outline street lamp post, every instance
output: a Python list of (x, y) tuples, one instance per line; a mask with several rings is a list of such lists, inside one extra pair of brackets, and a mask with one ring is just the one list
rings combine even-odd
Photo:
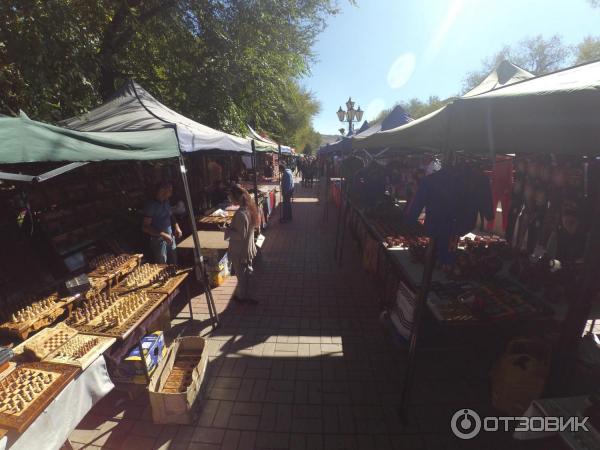
[(351, 96), (346, 103), (347, 110), (345, 111), (340, 107), (337, 112), (338, 119), (342, 122), (348, 122), (348, 135), (352, 134), (353, 128), (353, 122), (360, 122), (362, 119), (364, 111), (361, 110), (360, 106), (356, 109), (354, 109), (355, 102), (352, 101)]

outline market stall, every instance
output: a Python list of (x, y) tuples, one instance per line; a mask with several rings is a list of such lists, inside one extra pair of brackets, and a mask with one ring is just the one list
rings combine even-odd
[[(557, 339), (544, 335), (554, 349), (552, 369), (547, 386), (547, 392), (564, 393), (587, 319), (594, 316), (593, 303), (599, 293), (595, 277), (599, 271), (597, 227), (600, 214), (597, 167), (598, 144), (598, 107), (599, 63), (591, 63), (545, 76), (517, 82), (490, 91), (466, 96), (431, 114), (401, 127), (352, 141), (354, 147), (370, 149), (391, 147), (410, 152), (436, 151), (444, 156), (442, 170), (421, 182), (415, 195), (417, 206), (407, 216), (409, 224), (414, 223), (424, 205), (427, 209), (423, 233), (427, 239), (422, 241), (407, 233), (384, 240), (397, 255), (407, 254), (422, 264), (420, 271), (405, 270), (404, 277), (417, 282), (409, 296), (396, 294), (397, 307), (403, 312), (409, 304), (410, 318), (401, 325), (410, 344), (409, 363), (405, 380), (404, 402), (411, 389), (417, 339), (423, 330), (422, 319), (428, 310), (440, 322), (482, 323), (492, 325), (522, 318), (534, 319), (547, 318), (552, 322)], [(480, 165), (487, 163), (491, 171), (503, 172), (495, 155), (516, 153), (515, 174), (504, 241), (478, 233), (466, 241), (454, 241), (453, 251), (448, 252), (448, 237), (458, 238), (474, 229), (479, 211), (488, 219), (493, 219), (491, 182), (473, 185), (474, 180), (484, 180)], [(564, 250), (559, 251), (551, 245), (548, 231), (553, 231)], [(404, 255), (399, 265), (406, 268), (411, 266)], [(466, 283), (457, 283), (455, 278), (466, 275)], [(544, 327), (529, 330), (543, 336)], [(488, 203), (487, 214), (482, 208), (482, 198)], [(456, 267), (467, 273), (454, 273)]]
[[(0, 160), (3, 164), (1, 173), (3, 198), (18, 202), (6, 205), (6, 212), (17, 211), (16, 215), (7, 214), (3, 237), (27, 243), (33, 237), (47, 238), (50, 231), (66, 234), (72, 239), (47, 239), (56, 256), (63, 256), (64, 267), (51, 270), (39, 263), (40, 255), (33, 252), (25, 253), (23, 261), (15, 258), (2, 281), (2, 314), (0, 328), (3, 342), (12, 344), (24, 340), (20, 345), (2, 355), (0, 428), (7, 428), (1, 445), (17, 448), (32, 448), (34, 441), (58, 447), (96, 401), (113, 388), (107, 370), (114, 381), (120, 370), (120, 382), (133, 382), (139, 369), (141, 382), (145, 383), (156, 364), (131, 364), (132, 353), (147, 354), (145, 334), (163, 329), (164, 319), (169, 320), (169, 306), (181, 289), (189, 297), (186, 280), (190, 272), (175, 266), (142, 264), (142, 255), (123, 253), (117, 241), (107, 240), (102, 231), (113, 231), (103, 222), (99, 224), (109, 230), (99, 230), (95, 223), (86, 223), (90, 216), (102, 221), (112, 214), (104, 210), (105, 217), (99, 217), (99, 204), (125, 211), (134, 206), (124, 202), (106, 205), (111, 197), (110, 184), (96, 183), (107, 174), (100, 172), (98, 180), (89, 177), (100, 164), (88, 161), (138, 161), (177, 160), (180, 156), (176, 134), (172, 128), (143, 131), (115, 132), (80, 132), (32, 121), (22, 114), (19, 118), (0, 118)], [(79, 190), (84, 193), (84, 198), (73, 196), (67, 186), (34, 200), (38, 184), (72, 180), (82, 170), (87, 176)], [(59, 217), (62, 230), (54, 230), (44, 215), (50, 211)], [(72, 413), (69, 418), (53, 427), (50, 422), (62, 416), (56, 408)], [(56, 164), (65, 161), (79, 161), (48, 170), (47, 164)], [(116, 184), (120, 196), (124, 198), (127, 186)], [(19, 247), (22, 251), (31, 251), (39, 242)], [(91, 207), (95, 214), (85, 215), (83, 207)], [(123, 360), (135, 370), (124, 371)], [(11, 248), (12, 242), (3, 242), (4, 248)], [(41, 223), (42, 236), (36, 232)], [(66, 241), (77, 245), (59, 245)], [(45, 432), (35, 432), (41, 428), (48, 427)], [(68, 208), (72, 209), (71, 218), (67, 214)], [(32, 273), (31, 268), (37, 268), (40, 272)]]

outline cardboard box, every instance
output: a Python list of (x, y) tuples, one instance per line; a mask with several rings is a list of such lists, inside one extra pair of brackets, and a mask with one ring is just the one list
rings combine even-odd
[[(154, 423), (164, 424), (168, 423), (183, 424), (189, 424), (194, 422), (194, 404), (201, 389), (205, 374), (208, 360), (208, 353), (205, 349), (205, 340), (201, 337), (190, 336), (177, 338), (169, 349), (166, 356), (161, 362), (152, 376), (148, 390)], [(201, 354), (200, 361), (193, 369), (191, 375), (192, 380), (185, 391), (173, 393), (162, 391), (170, 374), (177, 356), (178, 352), (193, 353)]]
[(164, 358), (167, 352), (162, 331), (158, 331), (142, 337), (142, 344), (144, 359), (140, 358), (139, 348), (137, 345), (131, 350), (126, 358), (112, 371), (111, 376), (113, 381), (121, 383), (147, 384), (144, 367), (144, 363), (148, 369), (148, 373), (152, 375), (159, 364)]

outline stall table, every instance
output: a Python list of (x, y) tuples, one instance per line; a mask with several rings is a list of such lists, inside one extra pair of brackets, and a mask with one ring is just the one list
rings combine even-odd
[[(227, 250), (229, 245), (228, 241), (224, 237), (224, 231), (211, 231), (201, 230), (197, 232), (197, 234), (200, 241), (203, 249), (222, 250)], [(193, 237), (191, 235), (178, 244), (178, 248), (183, 249), (193, 249), (194, 247)]]
[(94, 405), (115, 387), (109, 377), (104, 356), (99, 356), (92, 364), (74, 378), (56, 397), (49, 405), (21, 435), (11, 430), (0, 430), (0, 450), (58, 449), (67, 441), (68, 437)]

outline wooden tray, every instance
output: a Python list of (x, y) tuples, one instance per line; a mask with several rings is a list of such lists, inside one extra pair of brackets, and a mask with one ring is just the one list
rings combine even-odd
[[(108, 310), (100, 313), (91, 321), (87, 323), (78, 323), (74, 317), (73, 312), (67, 322), (71, 327), (76, 329), (81, 332), (94, 335), (112, 337), (123, 340), (141, 324), (167, 297), (164, 293), (147, 292), (147, 301), (134, 310), (124, 322), (117, 326), (105, 326), (100, 323), (102, 317), (106, 315)], [(120, 295), (118, 301), (122, 303), (127, 302), (127, 295)]]
[(24, 320), (16, 322), (8, 321), (0, 325), (0, 332), (25, 340), (33, 332), (39, 330), (48, 326), (55, 322), (57, 318), (61, 316), (66, 311), (70, 310), (71, 304), (80, 296), (72, 296), (61, 298), (56, 293), (38, 300), (39, 302), (45, 298), (51, 298), (55, 299), (53, 305), (43, 311), (35, 317), (28, 320)]
[(139, 263), (143, 255), (139, 254), (135, 254), (131, 255), (118, 255), (121, 256), (125, 256), (129, 257), (118, 266), (112, 269), (108, 269), (103, 266), (98, 267), (88, 274), (88, 277), (93, 278), (101, 278), (110, 279), (127, 274), (135, 268)]
[(34, 356), (37, 360), (41, 360), (45, 358), (71, 339), (78, 333), (75, 329), (71, 328), (64, 323), (60, 323), (56, 326), (51, 328), (46, 328), (27, 340), (24, 344), (24, 350), (28, 353)]
[(193, 353), (188, 351), (177, 355), (170, 372), (164, 384), (161, 389), (161, 392), (170, 393), (176, 393), (185, 392), (192, 381), (192, 372), (198, 365), (202, 357), (202, 353)]
[[(134, 292), (138, 290), (144, 290), (148, 292), (155, 292), (169, 295), (175, 291), (185, 280), (189, 275), (192, 269), (178, 269), (175, 276), (171, 277), (165, 283), (158, 282), (151, 284), (146, 284), (138, 286), (125, 286), (125, 279), (112, 291), (120, 293)], [(165, 268), (169, 266), (165, 265), (160, 265), (156, 264), (152, 266), (160, 268)]]
[[(39, 363), (25, 363), (18, 366), (8, 375), (0, 381), (0, 427), (13, 429), (21, 433), (39, 416), (59, 393), (63, 390), (79, 371), (78, 367), (41, 362)], [(26, 391), (34, 388), (32, 377), (50, 377), (49, 382), (43, 384), (39, 393), (32, 392), (32, 400), (23, 400), (23, 409), (19, 411), (9, 409), (11, 399), (16, 399), (17, 395), (24, 396)]]
[[(48, 356), (45, 361), (58, 364), (65, 364), (77, 366), (84, 370), (101, 355), (116, 342), (116, 338), (81, 334), (77, 334), (65, 344)], [(77, 350), (84, 345), (91, 347), (77, 356)]]
[(152, 285), (147, 288), (148, 292), (163, 293), (169, 295), (175, 291), (187, 278), (190, 272), (191, 271), (187, 270), (171, 278), (164, 284), (157, 283)]

